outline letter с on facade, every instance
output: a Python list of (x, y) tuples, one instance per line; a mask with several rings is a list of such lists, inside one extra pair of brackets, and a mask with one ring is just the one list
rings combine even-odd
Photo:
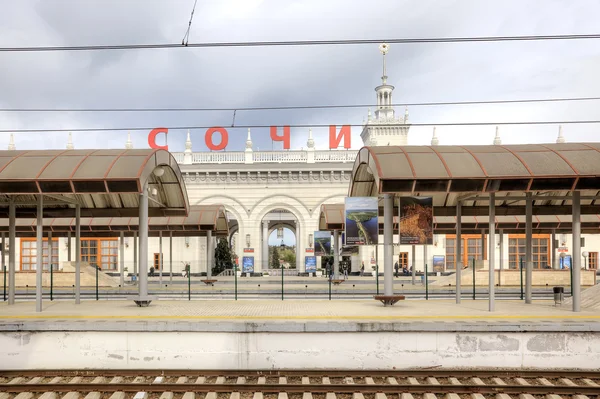
[[(205, 131), (205, 143), (208, 149), (212, 151), (218, 151), (225, 150), (229, 142), (229, 135), (227, 129), (223, 127), (211, 127)], [(343, 138), (343, 148), (347, 149), (351, 149), (351, 130), (350, 125), (343, 125), (336, 137), (336, 125), (329, 125), (329, 149), (337, 149)], [(280, 136), (276, 126), (270, 126), (270, 138), (274, 141), (283, 141), (283, 149), (290, 149), (291, 137), (291, 131), (290, 126), (284, 126), (282, 134)], [(168, 128), (155, 128), (148, 134), (148, 144), (150, 148), (168, 150), (168, 145), (161, 146), (156, 143), (156, 135), (163, 133), (168, 136)], [(216, 132), (220, 133), (221, 139), (219, 143), (215, 144), (213, 138)]]

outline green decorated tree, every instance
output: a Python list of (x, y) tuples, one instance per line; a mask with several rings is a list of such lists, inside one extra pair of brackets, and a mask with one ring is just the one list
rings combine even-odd
[(227, 269), (233, 269), (233, 255), (230, 247), (226, 239), (220, 238), (215, 249), (214, 258), (214, 263), (212, 271), (212, 275), (217, 275)]

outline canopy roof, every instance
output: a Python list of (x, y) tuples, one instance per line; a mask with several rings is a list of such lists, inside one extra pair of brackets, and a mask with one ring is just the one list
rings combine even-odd
[[(174, 236), (205, 236), (208, 231), (213, 231), (216, 236), (228, 236), (229, 232), (227, 213), (224, 207), (219, 205), (193, 205), (188, 216), (162, 217), (149, 217), (149, 236), (158, 236), (161, 230), (164, 236), (170, 233)], [(139, 217), (125, 217), (101, 218), (81, 218), (81, 235), (85, 237), (97, 237), (116, 236), (123, 232), (129, 237), (139, 230)], [(76, 223), (75, 218), (50, 218), (43, 220), (44, 232), (52, 232), (54, 236), (67, 236), (68, 232), (75, 234)], [(22, 237), (35, 236), (36, 232), (36, 219), (28, 219), (22, 218), (16, 220), (16, 229), (17, 235)], [(8, 232), (8, 219), (0, 219), (0, 232)]]
[[(44, 194), (44, 217), (65, 217), (74, 216), (76, 204), (80, 204), (82, 216), (94, 217), (131, 216), (138, 216), (139, 195), (147, 181), (151, 193), (156, 191), (155, 195), (150, 194), (149, 209), (149, 216), (171, 216), (186, 215), (189, 209), (189, 205), (185, 185), (178, 164), (168, 151), (154, 149), (131, 149), (127, 150), (56, 150), (0, 151), (0, 212), (0, 216), (7, 217), (10, 197), (15, 201), (17, 209), (17, 217), (32, 217), (35, 213), (38, 194)], [(159, 173), (154, 170), (161, 166)]]
[(487, 197), (490, 192), (496, 192), (496, 212), (500, 215), (525, 215), (525, 192), (531, 192), (534, 197), (534, 214), (571, 214), (571, 207), (566, 205), (573, 190), (581, 191), (582, 214), (596, 214), (595, 200), (600, 196), (600, 143), (571, 143), (563, 144), (460, 146), (399, 146), (365, 147), (360, 150), (354, 164), (348, 196), (377, 196), (384, 193), (392, 193), (398, 196), (432, 196), (434, 205), (434, 215), (454, 216), (457, 203), (461, 200), (463, 207), (463, 215), (487, 215)]
[(320, 206), (319, 229), (320, 231), (333, 230), (345, 230), (345, 204), (324, 204)]

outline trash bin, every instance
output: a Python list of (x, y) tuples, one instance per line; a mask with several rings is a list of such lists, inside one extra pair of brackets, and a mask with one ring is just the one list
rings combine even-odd
[(563, 303), (562, 302), (564, 298), (564, 287), (560, 286), (561, 287), (553, 287), (553, 289), (555, 305), (559, 305)]

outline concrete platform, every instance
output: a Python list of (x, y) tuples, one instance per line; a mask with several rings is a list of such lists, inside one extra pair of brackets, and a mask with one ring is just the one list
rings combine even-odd
[(340, 301), (300, 300), (254, 301), (157, 301), (147, 308), (139, 308), (131, 301), (84, 301), (80, 306), (66, 301), (46, 303), (42, 313), (35, 313), (35, 302), (23, 302), (13, 306), (0, 305), (0, 363), (4, 369), (309, 369), (404, 369), (428, 367), (443, 368), (544, 368), (597, 370), (600, 366), (600, 311), (571, 312), (548, 301), (538, 301), (529, 306), (519, 301), (496, 301), (497, 312), (487, 312), (487, 301), (464, 301), (460, 306), (448, 300), (404, 301), (392, 307), (384, 307), (374, 300)]

